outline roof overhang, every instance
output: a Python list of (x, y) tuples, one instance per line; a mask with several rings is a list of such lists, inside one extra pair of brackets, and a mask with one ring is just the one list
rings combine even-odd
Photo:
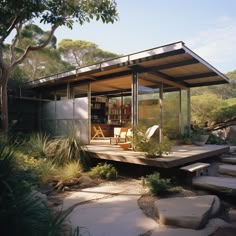
[(27, 82), (25, 85), (26, 88), (37, 88), (51, 86), (73, 82), (83, 83), (91, 81), (105, 80), (130, 75), (135, 71), (148, 73), (155, 77), (158, 80), (176, 87), (185, 88), (214, 85), (228, 83), (229, 81), (227, 77), (187, 47), (182, 41), (147, 50), (124, 56), (92, 65), (57, 74), (50, 76)]

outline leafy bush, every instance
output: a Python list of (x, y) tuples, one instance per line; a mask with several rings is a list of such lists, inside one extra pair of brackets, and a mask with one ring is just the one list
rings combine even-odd
[(70, 134), (70, 135), (63, 137), (56, 138), (48, 142), (48, 144), (46, 150), (47, 156), (55, 163), (59, 165), (64, 165), (62, 164), (68, 163), (72, 161), (79, 161), (81, 165), (85, 168), (87, 167), (87, 160), (86, 155), (84, 151), (84, 147), (79, 138), (74, 134)]
[[(1, 235), (7, 236), (18, 235), (30, 236), (34, 235), (41, 236), (60, 236), (65, 235), (65, 230), (64, 223), (66, 218), (70, 212), (59, 212), (56, 214), (47, 206), (45, 201), (36, 196), (31, 190), (33, 186), (30, 182), (30, 179), (26, 181), (25, 172), (31, 170), (27, 167), (24, 167), (25, 160), (18, 161), (19, 158), (16, 147), (7, 146), (0, 143), (0, 209), (0, 221)], [(79, 228), (75, 234), (71, 231), (71, 235), (79, 235)], [(38, 160), (37, 164), (42, 161), (44, 160)]]
[(215, 136), (217, 135), (211, 133), (208, 139), (207, 144), (212, 144), (223, 145), (228, 143), (224, 140), (224, 139), (219, 136)]
[(160, 177), (160, 173), (156, 172), (155, 173), (147, 176), (146, 179), (147, 185), (149, 188), (152, 194), (156, 195), (165, 193), (171, 186), (171, 180), (169, 179), (162, 178)]
[(90, 176), (94, 177), (98, 177), (104, 179), (111, 180), (117, 178), (118, 173), (114, 166), (113, 166), (110, 164), (104, 163), (106, 164), (99, 163), (96, 167), (92, 168), (91, 173), (90, 171)]
[(162, 155), (164, 154), (168, 155), (171, 150), (172, 146), (172, 145), (169, 139), (165, 136), (164, 136), (162, 141), (163, 142), (159, 143), (155, 140), (151, 140), (148, 142), (147, 157), (153, 157), (155, 158), (159, 156), (160, 157), (164, 156)]
[(155, 158), (164, 154), (168, 155), (171, 150), (172, 145), (169, 139), (165, 136), (164, 136), (162, 141), (160, 144), (159, 139), (160, 138), (154, 136), (150, 138), (146, 136), (146, 133), (147, 129), (145, 126), (141, 125), (137, 125), (132, 128), (132, 136), (128, 137), (134, 150), (137, 151), (145, 152), (147, 157)]

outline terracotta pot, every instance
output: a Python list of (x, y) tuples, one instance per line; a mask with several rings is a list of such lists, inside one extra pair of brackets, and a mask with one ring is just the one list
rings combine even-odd
[(131, 147), (131, 143), (130, 142), (127, 142), (123, 143), (118, 143), (119, 146), (125, 150), (127, 150)]

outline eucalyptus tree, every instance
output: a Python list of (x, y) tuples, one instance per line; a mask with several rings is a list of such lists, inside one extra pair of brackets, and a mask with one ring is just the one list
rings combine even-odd
[[(66, 70), (75, 69), (70, 64), (62, 60), (60, 54), (56, 48), (57, 39), (54, 35), (48, 45), (44, 48), (40, 50), (33, 52), (29, 52), (28, 57), (21, 63), (20, 67), (25, 73), (29, 79), (34, 80), (34, 79), (58, 73)], [(35, 43), (35, 41), (40, 42), (44, 41), (48, 36), (49, 32), (43, 30), (38, 26), (34, 24), (30, 24), (25, 26), (22, 31), (22, 36), (18, 44), (16, 49), (21, 52), (22, 52), (27, 45)]]
[(76, 67), (81, 67), (92, 64), (111, 59), (119, 56), (120, 55), (111, 52), (100, 49), (95, 43), (90, 42), (82, 40), (63, 39), (58, 45), (58, 49), (61, 55), (63, 60), (72, 65)]
[[(65, 26), (72, 29), (75, 22), (77, 22), (82, 25), (83, 23), (88, 22), (93, 19), (98, 20), (102, 20), (103, 23), (113, 23), (117, 20), (118, 16), (115, 0), (36, 0), (2, 0), (0, 3), (0, 80), (1, 94), (0, 98), (1, 104), (1, 121), (3, 130), (7, 130), (8, 126), (8, 110), (7, 87), (9, 76), (15, 67), (20, 64), (26, 59), (30, 52), (34, 52), (46, 47), (51, 41), (56, 30), (61, 26)], [(36, 19), (41, 23), (50, 25), (50, 29), (47, 36), (41, 40), (36, 40), (34, 44), (31, 43), (27, 44), (22, 52), (17, 52), (16, 48), (22, 35), (22, 30), (27, 24), (32, 24)], [(6, 41), (8, 37), (14, 35), (10, 45), (6, 48)], [(10, 55), (10, 59), (5, 56), (6, 50)]]

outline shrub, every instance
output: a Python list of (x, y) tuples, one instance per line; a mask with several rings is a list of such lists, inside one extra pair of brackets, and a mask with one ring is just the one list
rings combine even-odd
[(40, 133), (35, 133), (30, 135), (29, 140), (24, 143), (23, 144), (21, 150), (28, 155), (32, 156), (36, 158), (45, 158), (47, 157), (46, 150), (47, 145), (48, 141), (48, 136), (44, 134)]
[(40, 184), (45, 184), (52, 180), (52, 178), (58, 174), (58, 166), (56, 164), (49, 160), (41, 160), (36, 169), (36, 171), (39, 177), (39, 180)]
[(172, 145), (169, 139), (165, 136), (164, 136), (162, 141), (160, 144), (159, 139), (160, 138), (154, 136), (150, 138), (146, 137), (146, 132), (147, 128), (145, 126), (141, 125), (137, 125), (132, 128), (132, 136), (128, 137), (134, 150), (137, 151), (145, 152), (147, 157), (155, 158), (156, 157), (161, 156), (164, 154), (168, 155), (171, 150)]
[(91, 173), (90, 171), (90, 176), (94, 177), (98, 177), (104, 179), (111, 180), (117, 178), (118, 173), (114, 166), (113, 166), (110, 164), (104, 163), (106, 164), (99, 163), (96, 167), (92, 168)]
[(84, 151), (84, 147), (79, 138), (74, 134), (70, 134), (70, 135), (63, 137), (56, 138), (50, 141), (49, 142), (46, 149), (47, 156), (55, 163), (59, 165), (62, 165), (68, 163), (72, 161), (79, 161), (84, 168), (88, 166), (87, 165), (86, 155)]
[(63, 166), (62, 167), (58, 169), (58, 175), (57, 175), (60, 180), (68, 180), (72, 178), (77, 178), (81, 176), (81, 172), (82, 170), (81, 165), (77, 162), (73, 161), (73, 162), (68, 163)]
[(156, 140), (151, 140), (148, 142), (147, 157), (154, 157), (154, 158), (159, 156), (160, 157), (164, 156), (162, 155), (164, 154), (168, 155), (171, 150), (172, 146), (172, 145), (169, 139), (165, 136), (164, 135), (162, 142), (160, 143), (156, 142)]
[(147, 185), (149, 188), (152, 194), (157, 195), (165, 193), (171, 186), (171, 180), (169, 179), (161, 178), (159, 173), (158, 172), (154, 172), (156, 173), (147, 176), (146, 179)]

